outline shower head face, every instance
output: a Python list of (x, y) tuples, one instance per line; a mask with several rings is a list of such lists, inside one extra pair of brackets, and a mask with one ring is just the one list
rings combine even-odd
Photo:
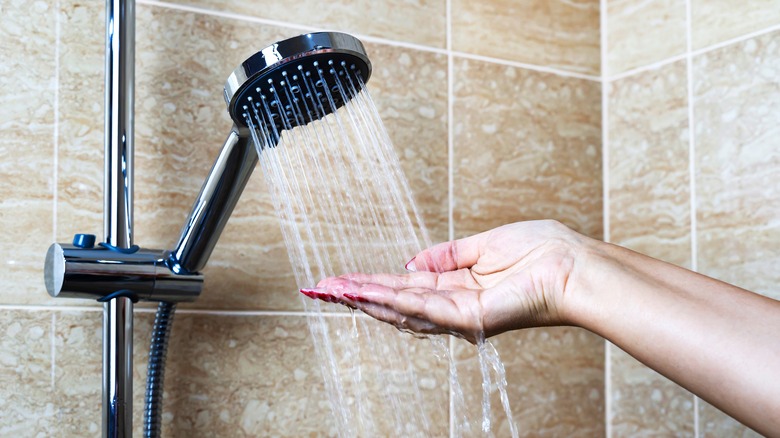
[(247, 116), (253, 116), (265, 124), (268, 130), (281, 131), (319, 119), (341, 107), (359, 91), (360, 83), (367, 82), (371, 74), (371, 65), (361, 41), (349, 35), (333, 32), (320, 32), (302, 35), (275, 43), (256, 53), (241, 64), (230, 76), (225, 85), (224, 94), (230, 116), (238, 126), (248, 127)]

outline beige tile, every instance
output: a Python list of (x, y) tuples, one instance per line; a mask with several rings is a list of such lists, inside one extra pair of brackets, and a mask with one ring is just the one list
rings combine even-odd
[[(58, 121), (59, 131), (58, 162), (57, 242), (69, 242), (75, 233), (95, 234), (99, 239), (103, 239), (103, 188), (104, 68), (105, 48), (102, 39), (105, 32), (105, 5), (92, 2), (79, 2), (72, 0), (60, 1), (60, 39), (59, 62), (60, 66), (58, 87), (60, 108)], [(67, 300), (67, 305), (82, 304), (82, 300)]]
[(615, 346), (610, 345), (611, 353), (611, 406), (610, 419), (614, 436), (621, 437), (644, 436), (661, 436), (694, 437), (694, 396), (687, 391), (636, 360)]
[(704, 438), (724, 438), (728, 437), (755, 438), (761, 437), (761, 435), (753, 431), (706, 402), (699, 400), (699, 427), (700, 435)]
[[(688, 121), (686, 63), (678, 62), (658, 69), (645, 72), (611, 83), (609, 92), (610, 232), (612, 242), (669, 262), (688, 267), (691, 263)], [(614, 433), (618, 436), (634, 436), (641, 434), (688, 436), (693, 435), (693, 395), (646, 367), (615, 347), (610, 347), (613, 353), (611, 366), (612, 405), (611, 420)]]
[(57, 424), (56, 407), (53, 398), (51, 332), (52, 313), (2, 309), (0, 313), (0, 409), (3, 413), (0, 423), (0, 436), (48, 436)]
[(454, 0), (451, 5), (452, 29), (452, 49), (461, 52), (556, 68), (564, 70), (595, 75), (600, 74), (600, 33), (599, 2), (594, 0), (561, 1), (533, 0), (512, 1), (508, 0), (473, 1), (465, 0)]
[(693, 49), (701, 48), (780, 24), (780, 8), (775, 0), (750, 0), (746, 1), (730, 0), (711, 1), (705, 0), (691, 0), (692, 38)]
[[(57, 312), (55, 323), (55, 361), (56, 365), (55, 380), (55, 402), (58, 418), (57, 430), (66, 432), (66, 435), (99, 434), (103, 427), (101, 414), (102, 404), (102, 311), (95, 310)], [(143, 404), (151, 328), (154, 318), (153, 313), (136, 311), (134, 315), (133, 358), (133, 436), (141, 436), (143, 421)]]
[[(508, 385), (507, 392), (515, 423), (521, 436), (533, 436), (546, 437), (569, 436), (587, 437), (604, 435), (604, 342), (602, 338), (580, 329), (565, 327), (531, 329), (507, 333), (491, 339), (504, 363)], [(482, 377), (475, 347), (462, 341), (458, 341), (454, 352), (457, 363), (457, 369), (463, 389), (466, 406), (470, 411), (472, 435), (481, 437), (480, 429), (482, 398)], [(491, 386), (491, 406), (493, 429), (497, 436), (509, 436), (509, 426), (496, 388)]]
[[(101, 396), (102, 380), (102, 312), (96, 310), (79, 312), (69, 311), (56, 313), (54, 324), (55, 328), (55, 383), (56, 393), (54, 401), (59, 418), (58, 429), (67, 435), (88, 433), (94, 436), (99, 434), (102, 429), (102, 400)], [(143, 350), (137, 332), (134, 337), (136, 351)], [(138, 327), (138, 318), (134, 318), (134, 323)]]
[(649, 1), (629, 0), (612, 0), (607, 2), (607, 39), (608, 75), (615, 75), (630, 69), (646, 65), (684, 53), (686, 49), (686, 3), (674, 0), (653, 0)]
[(448, 216), (447, 83), (447, 56), (370, 43), (367, 48), (372, 61), (374, 70), (368, 88), (391, 138), (414, 197), (415, 203), (420, 211), (433, 241), (442, 241), (448, 239)]
[(780, 298), (780, 273), (776, 268), (780, 262), (780, 211), (777, 207), (780, 203), (780, 149), (776, 146), (780, 133), (780, 31), (704, 54), (694, 59), (694, 77), (698, 255), (698, 268), (703, 273), (774, 298)]
[(384, 436), (448, 436), (449, 426), (448, 361), (436, 357), (437, 350), (427, 339), (417, 339), (388, 325), (369, 318), (331, 317), (326, 320), (336, 361), (338, 376), (343, 385), (347, 410), (347, 419), (355, 436), (379, 435)]
[(600, 84), (593, 82), (461, 59), (455, 64), (454, 140), (454, 225), (457, 236), (468, 235), (514, 221), (537, 219), (556, 219), (590, 236), (602, 237), (602, 200)]
[[(217, 11), (231, 12), (249, 17), (254, 17), (302, 26), (353, 33), (404, 42), (444, 48), (446, 36), (446, 0), (422, 0), (410, 2), (403, 0), (370, 0), (323, 2), (310, 0), (297, 2), (293, 7), (289, 4), (266, 0), (255, 0), (243, 2), (234, 2), (227, 0), (175, 0), (174, 3), (182, 3)], [(300, 30), (295, 33), (306, 33)]]
[(178, 315), (169, 354), (171, 359), (166, 376), (167, 397), (165, 404), (168, 419), (164, 423), (163, 433), (205, 436), (224, 433), (255, 436), (274, 433), (284, 437), (321, 431), (330, 435), (335, 434), (334, 425), (327, 414), (327, 400), (312, 351), (304, 319), (288, 317), (219, 317)]
[[(104, 68), (105, 47), (102, 39), (105, 32), (105, 5), (91, 2), (80, 2), (66, 0), (59, 3), (60, 34), (58, 92), (59, 110), (58, 114), (57, 201), (57, 243), (70, 243), (75, 233), (95, 234), (99, 242), (103, 237), (103, 178)], [(53, 301), (60, 305), (100, 307), (94, 300), (60, 298)]]
[(690, 241), (690, 213), (688, 120), (686, 64), (682, 61), (610, 83), (609, 100), (609, 130), (610, 234), (612, 242), (678, 265), (689, 267), (691, 262)]
[(0, 146), (0, 173), (2, 180), (0, 187), (0, 225), (3, 231), (0, 238), (0, 275), (5, 286), (0, 294), (0, 303), (46, 303), (52, 301), (47, 294), (43, 282), (43, 268), (46, 251), (53, 236), (54, 133), (55, 95), (55, 37), (54, 26), (39, 26), (41, 22), (54, 23), (56, 15), (53, 5), (43, 2), (32, 4), (21, 1), (9, 1), (0, 6), (0, 72)]
[[(261, 435), (294, 436), (314, 434), (318, 436), (336, 436), (339, 424), (331, 409), (321, 367), (330, 365), (319, 361), (305, 317), (284, 316), (241, 317), (188, 314), (180, 312), (175, 317), (166, 368), (164, 401), (163, 434), (167, 436)], [(416, 341), (388, 326), (359, 317), (360, 348), (353, 343), (351, 317), (326, 318), (331, 340), (342, 339), (344, 344), (334, 343), (336, 372), (344, 382), (347, 395), (362, 395), (362, 405), (353, 397), (345, 398), (346, 413), (353, 424), (373, 427), (382, 434), (390, 434), (395, 424), (403, 424), (388, 407), (395, 396), (397, 411), (423, 408), (430, 422), (427, 436), (446, 436), (448, 407), (446, 363), (439, 363), (423, 341)], [(57, 321), (57, 404), (60, 429), (72, 433), (92, 432), (100, 428), (101, 336), (101, 312), (60, 312)], [(140, 436), (143, 422), (143, 401), (149, 343), (153, 314), (135, 312), (133, 421), (135, 434)], [(397, 366), (413, 363), (423, 404), (409, 404), (418, 401), (404, 369)], [(367, 329), (377, 338), (369, 338)]]

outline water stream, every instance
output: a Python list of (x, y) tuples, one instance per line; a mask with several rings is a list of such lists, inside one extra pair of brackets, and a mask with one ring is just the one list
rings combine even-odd
[[(403, 272), (403, 263), (431, 243), (388, 133), (365, 85), (354, 82), (349, 73), (341, 76), (334, 72), (338, 84), (330, 91), (321, 78), (304, 76), (277, 86), (274, 92), (282, 94), (295, 104), (280, 112), (284, 129), (295, 125), (307, 115), (316, 121), (279, 132), (258, 122), (263, 114), (271, 117), (270, 102), (257, 102), (245, 111), (260, 158), (260, 167), (268, 185), (298, 286), (311, 288), (323, 277), (352, 272)], [(478, 351), (485, 391), (482, 408), (476, 416), (466, 404), (448, 337), (429, 337), (419, 340), (398, 332), (389, 326), (343, 308), (302, 297), (307, 312), (309, 326), (335, 421), (334, 432), (342, 437), (375, 436), (379, 431), (397, 436), (435, 436), (444, 431), (451, 436), (470, 436), (479, 430), (491, 436), (490, 390), (497, 387), (514, 437), (518, 434), (509, 410), (504, 368), (493, 345), (480, 341)], [(439, 384), (446, 409), (425, 400), (419, 385), (427, 385), (426, 397), (434, 397), (438, 389), (428, 367), (437, 363), (449, 368), (449, 377)], [(345, 106), (322, 118), (323, 108), (334, 107), (336, 94), (355, 96)], [(274, 145), (274, 138), (280, 138), (279, 146)], [(476, 420), (480, 428), (471, 427)], [(488, 368), (493, 368), (494, 381)]]

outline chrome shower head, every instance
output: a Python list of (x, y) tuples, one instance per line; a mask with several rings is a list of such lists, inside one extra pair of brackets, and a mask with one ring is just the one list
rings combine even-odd
[[(371, 65), (361, 41), (347, 34), (332, 32), (317, 32), (298, 36), (275, 43), (256, 53), (241, 64), (229, 77), (224, 88), (224, 95), (231, 118), (239, 127), (248, 127), (247, 118), (253, 115), (269, 130), (278, 132), (311, 122), (333, 112), (350, 100), (359, 89), (358, 75), (364, 84), (371, 75)], [(312, 111), (295, 111), (296, 105), (299, 109), (306, 105)], [(339, 86), (347, 81), (354, 86)]]

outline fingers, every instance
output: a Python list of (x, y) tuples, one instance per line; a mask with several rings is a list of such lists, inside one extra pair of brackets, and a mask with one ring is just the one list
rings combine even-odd
[(469, 308), (470, 303), (478, 303), (477, 293), (473, 291), (463, 291), (453, 292), (418, 286), (429, 283), (436, 273), (423, 273), (427, 275), (392, 276), (384, 274), (379, 276), (362, 276), (361, 281), (370, 277), (387, 283), (361, 283), (342, 277), (328, 278), (320, 282), (317, 289), (302, 289), (300, 292), (310, 297), (341, 304), (356, 308), (375, 318), (402, 328), (421, 333), (450, 333), (472, 340), (481, 326), (479, 313)]
[(376, 284), (381, 285), (395, 289), (403, 289), (418, 288), (443, 291), (449, 290), (472, 289), (482, 289), (481, 285), (476, 281), (469, 269), (459, 269), (459, 270), (440, 273), (430, 272), (415, 272), (408, 274), (399, 275), (393, 274), (370, 274), (356, 273), (344, 275), (340, 277), (361, 284)]
[(464, 268), (469, 268), (477, 263), (485, 240), (488, 234), (485, 232), (476, 235), (461, 239), (441, 243), (424, 250), (418, 254), (407, 263), (406, 269), (413, 272), (427, 271), (432, 272), (439, 272), (452, 271)]
[(359, 309), (368, 315), (378, 320), (392, 325), (401, 330), (410, 330), (417, 333), (428, 334), (437, 334), (452, 333), (452, 332), (423, 319), (409, 317), (384, 306), (379, 305), (368, 302), (359, 304)]

